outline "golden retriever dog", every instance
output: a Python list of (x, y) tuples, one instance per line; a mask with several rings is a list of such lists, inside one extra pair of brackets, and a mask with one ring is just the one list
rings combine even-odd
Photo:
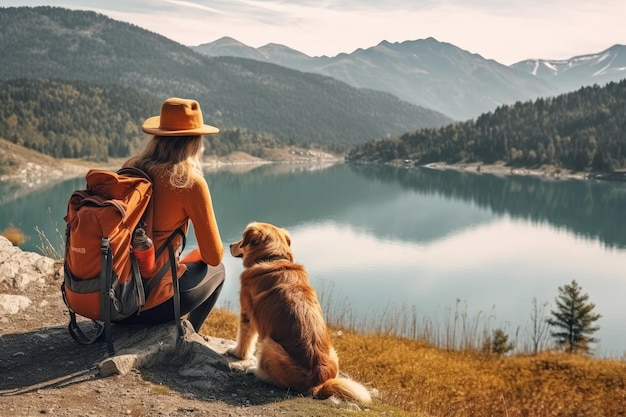
[(230, 245), (230, 251), (233, 256), (242, 258), (244, 269), (240, 277), (240, 319), (236, 346), (228, 350), (229, 354), (242, 359), (249, 359), (257, 347), (257, 366), (253, 371), (258, 377), (286, 389), (290, 389), (319, 398), (326, 398), (332, 395), (365, 403), (371, 402), (370, 394), (364, 386), (350, 379), (338, 376), (338, 357), (330, 342), (328, 331), (315, 290), (310, 286), (307, 272), (303, 266), (294, 262), (290, 236), (286, 230), (267, 223), (253, 222), (246, 227), (241, 240)]

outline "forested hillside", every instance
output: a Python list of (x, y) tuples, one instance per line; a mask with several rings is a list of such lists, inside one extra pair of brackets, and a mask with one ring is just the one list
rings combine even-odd
[[(50, 7), (0, 8), (0, 80), (23, 78), (42, 78), (69, 81), (81, 81), (101, 85), (126, 87), (155, 96), (159, 101), (172, 96), (195, 98), (201, 103), (205, 121), (222, 129), (230, 128), (272, 136), (289, 143), (316, 144), (335, 149), (341, 149), (379, 137), (394, 135), (421, 128), (442, 126), (452, 121), (442, 114), (407, 103), (387, 93), (354, 88), (332, 78), (293, 70), (267, 63), (237, 58), (208, 58), (183, 45), (133, 25), (113, 20), (101, 14)], [(158, 107), (150, 106), (141, 111), (143, 118), (152, 115)]]
[[(78, 81), (71, 82), (46, 80), (17, 79), (8, 81), (0, 81), (0, 137), (27, 148), (58, 158), (78, 158), (103, 161), (110, 157), (127, 157), (137, 149), (146, 136), (141, 130), (141, 125), (146, 118), (159, 112), (161, 100), (149, 94), (118, 86), (100, 86)], [(265, 149), (287, 146), (271, 135), (251, 132), (241, 129), (223, 129), (219, 134), (205, 137), (207, 147), (205, 154), (223, 156), (237, 150), (263, 157)]]
[(610, 83), (603, 87), (593, 86), (560, 96), (499, 107), (494, 111), (482, 115), (475, 120), (452, 124), (438, 129), (425, 129), (388, 139), (372, 141), (354, 148), (346, 158), (351, 161), (365, 161), (387, 162), (395, 160), (410, 160), (417, 164), (445, 161), (449, 163), (468, 162), (479, 162), (490, 163), (502, 161), (512, 166), (531, 167), (549, 165), (577, 171), (590, 170), (608, 172), (626, 167), (626, 80), (618, 83)]
[(140, 129), (142, 121), (160, 108), (161, 101), (148, 94), (116, 86), (98, 86), (82, 82), (69, 82), (41, 80), (18, 79), (7, 81), (0, 81), (0, 136), (14, 143), (55, 157), (82, 158), (101, 160), (108, 156), (115, 157), (128, 156), (144, 137)]

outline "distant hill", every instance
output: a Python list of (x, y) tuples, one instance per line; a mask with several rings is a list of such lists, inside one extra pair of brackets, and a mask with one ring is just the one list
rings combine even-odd
[(250, 47), (232, 38), (224, 37), (213, 42), (195, 46), (195, 50), (208, 56), (235, 56), (273, 63), (295, 69), (328, 75), (354, 86), (386, 91), (412, 103), (442, 112), (458, 120), (465, 120), (493, 110), (500, 105), (552, 96), (576, 90), (582, 87), (626, 79), (626, 45), (616, 45), (603, 52), (580, 56), (565, 60), (524, 60), (509, 67), (468, 52), (448, 43), (440, 42), (432, 38), (398, 43), (382, 42), (376, 46), (330, 57), (326, 56), (312, 57), (282, 45), (270, 44), (257, 48)]
[(493, 110), (498, 106), (556, 94), (558, 90), (545, 81), (526, 73), (461, 49), (449, 43), (440, 42), (433, 38), (395, 43), (384, 41), (373, 47), (357, 50), (349, 54), (343, 53), (333, 57), (312, 57), (281, 45), (271, 44), (256, 49), (245, 45), (231, 38), (223, 38), (214, 42), (197, 46), (195, 50), (209, 56), (237, 56), (273, 63), (291, 68), (330, 76), (356, 87), (386, 91), (414, 104), (433, 109), (448, 115), (457, 120), (465, 120)]
[[(248, 59), (227, 57), (209, 58), (171, 40), (133, 25), (113, 20), (101, 14), (51, 7), (0, 8), (0, 80), (28, 77), (87, 82), (104, 85), (117, 85), (147, 93), (161, 100), (169, 96), (194, 97), (200, 101), (206, 122), (222, 128), (238, 128), (270, 134), (287, 143), (311, 143), (341, 149), (376, 138), (399, 134), (419, 128), (441, 126), (451, 122), (450, 118), (440, 113), (405, 102), (390, 94), (366, 89), (358, 89), (329, 77), (297, 71), (280, 66)], [(143, 116), (153, 115), (159, 109), (154, 107)]]
[[(0, 137), (26, 148), (57, 158), (77, 158), (101, 162), (110, 158), (124, 158), (138, 151), (147, 135), (141, 131), (141, 125), (148, 115), (158, 112), (162, 102), (156, 97), (141, 91), (114, 85), (97, 85), (82, 81), (74, 81), (39, 79), (13, 79), (0, 82)], [(269, 134), (253, 132), (238, 128), (222, 128), (218, 135), (205, 136), (205, 155), (223, 157), (237, 151), (246, 153), (258, 158), (274, 159), (285, 152), (276, 154), (278, 149), (287, 150), (288, 144)], [(0, 158), (0, 172), (5, 162)]]
[(100, 86), (81, 81), (68, 82), (39, 79), (14, 79), (0, 82), (0, 137), (19, 145), (58, 158), (81, 158), (102, 161), (110, 157), (126, 157), (136, 150), (146, 136), (141, 131), (141, 125), (148, 115), (159, 110), (162, 101), (147, 93), (118, 86)]
[(250, 47), (239, 41), (230, 37), (223, 37), (213, 42), (190, 47), (203, 55), (211, 57), (228, 56), (244, 58), (267, 62), (294, 69), (310, 72), (316, 72), (316, 68), (327, 63), (332, 62), (333, 59), (326, 56), (320, 57), (311, 57), (303, 53), (283, 45), (271, 43), (258, 48)]
[(576, 171), (612, 172), (626, 168), (626, 79), (618, 83), (612, 82), (601, 87), (597, 85), (555, 97), (502, 106), (473, 120), (454, 124), (438, 129), (428, 129), (405, 134), (400, 137), (374, 141), (352, 148), (347, 159), (356, 162), (379, 162), (402, 161), (420, 165), (442, 161), (451, 163), (470, 162), (496, 163), (501, 161), (512, 167), (537, 167), (548, 166)]
[(577, 56), (566, 60), (532, 59), (522, 61), (512, 65), (511, 67), (527, 72), (556, 86), (562, 92), (577, 90), (581, 87), (596, 84), (601, 85), (611, 81), (616, 81), (626, 78), (626, 45), (615, 45), (602, 52)]

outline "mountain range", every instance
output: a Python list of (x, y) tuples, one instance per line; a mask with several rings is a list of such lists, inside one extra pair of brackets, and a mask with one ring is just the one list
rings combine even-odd
[(134, 25), (114, 20), (94, 12), (69, 10), (55, 7), (15, 8), (0, 8), (0, 80), (23, 78), (42, 78), (120, 86), (149, 93), (160, 99), (175, 96), (194, 98), (200, 102), (206, 122), (222, 128), (235, 128), (271, 134), (285, 143), (299, 143), (318, 144), (340, 150), (365, 141), (427, 127), (443, 126), (453, 120), (435, 111), (406, 102), (386, 92), (354, 87), (330, 77), (298, 71), (271, 63), (232, 57), (209, 58), (183, 45)]
[(527, 72), (552, 84), (561, 92), (576, 90), (582, 86), (587, 86), (595, 84), (601, 85), (613, 81), (617, 81), (626, 78), (626, 45), (615, 45), (601, 52), (578, 56), (565, 60), (548, 60), (544, 59), (534, 60), (525, 60), (512, 65), (512, 67)]
[(449, 43), (440, 42), (433, 38), (395, 43), (384, 41), (375, 46), (331, 57), (326, 56), (312, 57), (282, 45), (270, 44), (257, 48), (250, 47), (232, 38), (224, 37), (213, 42), (192, 47), (197, 51), (208, 56), (235, 56), (273, 63), (290, 68), (327, 75), (359, 88), (370, 88), (388, 92), (414, 104), (439, 111), (457, 120), (465, 120), (493, 110), (500, 105), (556, 95), (590, 85), (616, 81), (626, 77), (626, 45), (615, 45), (603, 52), (575, 57), (568, 60), (527, 60), (508, 66), (461, 49)]
[(601, 53), (578, 57), (563, 61), (523, 61), (510, 67), (432, 38), (394, 43), (384, 41), (373, 47), (331, 57), (312, 57), (276, 43), (254, 49), (228, 37), (192, 48), (131, 24), (117, 21), (99, 13), (47, 7), (0, 8), (0, 80), (23, 78), (43, 78), (119, 86), (153, 95), (159, 100), (173, 96), (193, 97), (200, 101), (206, 122), (217, 126), (270, 134), (284, 143), (317, 144), (339, 150), (375, 139), (399, 135), (420, 129), (444, 126), (454, 121), (475, 118), (506, 104), (552, 96), (586, 85), (618, 80), (624, 77), (626, 46), (616, 45)]

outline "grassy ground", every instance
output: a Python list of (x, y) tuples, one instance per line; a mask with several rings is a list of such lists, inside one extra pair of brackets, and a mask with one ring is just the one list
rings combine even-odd
[[(439, 417), (467, 416), (596, 417), (613, 417), (626, 416), (626, 363), (622, 361), (592, 358), (562, 353), (546, 352), (535, 355), (500, 356), (491, 354), (451, 351), (432, 347), (423, 342), (378, 334), (362, 334), (333, 329), (332, 341), (339, 355), (341, 369), (355, 379), (379, 390), (381, 403), (407, 411), (409, 415)], [(234, 313), (220, 309), (212, 313), (200, 332), (233, 340), (236, 336), (238, 318)]]

